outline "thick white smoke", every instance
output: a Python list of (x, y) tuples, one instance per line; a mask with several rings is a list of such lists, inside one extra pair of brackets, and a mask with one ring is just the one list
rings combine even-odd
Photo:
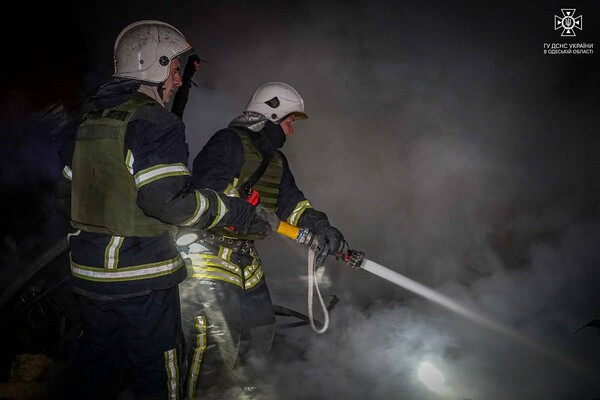
[[(438, 290), (539, 344), (532, 348), (458, 316), (364, 272), (345, 270), (342, 264), (329, 260), (325, 292), (340, 297), (328, 334), (316, 336), (308, 327), (283, 330), (285, 347), (266, 374), (286, 398), (409, 399), (444, 398), (427, 390), (417, 377), (418, 364), (428, 360), (447, 375), (447, 398), (490, 399), (590, 399), (600, 394), (600, 383), (589, 377), (597, 372), (600, 343), (590, 327), (573, 336), (573, 332), (598, 315), (599, 210), (597, 205), (599, 140), (592, 135), (592, 122), (598, 122), (597, 99), (590, 87), (599, 79), (588, 73), (586, 83), (574, 86), (580, 97), (560, 95), (572, 82), (562, 60), (538, 57), (545, 35), (516, 22), (508, 34), (498, 21), (511, 13), (508, 8), (474, 10), (490, 23), (460, 24), (461, 10), (442, 10), (436, 6), (391, 7), (381, 3), (355, 4), (342, 7), (308, 5), (290, 17), (256, 5), (244, 9), (255, 17), (247, 19), (233, 7), (222, 7), (209, 28), (224, 27), (215, 33), (205, 26), (198, 37), (210, 61), (188, 106), (187, 121), (192, 158), (211, 134), (239, 113), (256, 86), (277, 79), (294, 85), (305, 98), (309, 120), (297, 122), (297, 134), (284, 148), (300, 188), (345, 234), (352, 247), (366, 252), (367, 257)], [(274, 236), (259, 245), (275, 303), (306, 313), (305, 250)], [(560, 9), (547, 4), (544, 11), (529, 10), (539, 30), (553, 30), (546, 16)], [(571, 61), (585, 71), (592, 67), (585, 58)], [(185, 28), (195, 36), (195, 24)]]

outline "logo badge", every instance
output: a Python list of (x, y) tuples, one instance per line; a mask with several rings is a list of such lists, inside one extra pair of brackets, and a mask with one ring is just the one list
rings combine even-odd
[(576, 37), (575, 30), (576, 29), (582, 30), (582, 16), (574, 17), (576, 9), (561, 9), (563, 16), (561, 17), (555, 15), (554, 22), (554, 29), (557, 30), (562, 28), (563, 29), (561, 37)]

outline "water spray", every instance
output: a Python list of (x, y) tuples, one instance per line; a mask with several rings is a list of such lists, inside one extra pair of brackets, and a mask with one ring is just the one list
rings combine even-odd
[[(471, 321), (541, 354), (557, 361), (584, 375), (597, 379), (598, 371), (584, 367), (577, 361), (539, 342), (526, 337), (515, 330), (464, 306), (447, 296), (439, 292), (366, 258), (363, 252), (349, 249), (342, 254), (335, 254), (336, 259), (343, 261), (349, 267), (366, 271), (439, 305)], [(326, 248), (320, 250), (314, 233), (306, 229), (293, 226), (281, 220), (276, 232), (309, 247), (309, 280), (313, 272), (321, 266), (316, 263), (311, 264), (311, 259), (319, 259), (319, 255), (326, 254), (330, 251)], [(309, 312), (312, 317), (312, 311), (309, 307)], [(309, 289), (310, 298), (313, 294)], [(312, 304), (309, 297), (309, 306)]]

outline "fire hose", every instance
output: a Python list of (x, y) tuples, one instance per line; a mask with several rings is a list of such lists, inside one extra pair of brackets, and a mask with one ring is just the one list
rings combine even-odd
[[(523, 340), (521, 335), (495, 321), (465, 307), (452, 299), (430, 288), (394, 271), (366, 258), (363, 252), (349, 249), (343, 254), (335, 254), (336, 258), (342, 261), (351, 268), (364, 270), (379, 277), (397, 285), (442, 306), (451, 311), (479, 324), (517, 340)], [(284, 221), (280, 221), (276, 231), (280, 234), (292, 239), (301, 244), (309, 246), (309, 276), (321, 266), (313, 264), (311, 273), (310, 258), (314, 258), (314, 254), (310, 254), (319, 246), (316, 242), (316, 235), (311, 231), (293, 226)]]
[[(307, 229), (296, 227), (284, 221), (279, 221), (276, 232), (308, 247), (308, 296), (307, 300), (308, 306), (308, 315), (311, 328), (317, 333), (321, 334), (326, 332), (329, 326), (329, 313), (320, 292), (318, 284), (318, 271), (325, 259), (322, 255), (329, 253), (328, 245), (319, 243), (315, 234)], [(359, 268), (364, 260), (364, 253), (359, 251), (347, 249), (343, 254), (339, 253), (334, 254), (337, 260), (343, 260), (350, 268)], [(314, 291), (316, 291), (324, 317), (323, 325), (319, 328), (315, 325), (314, 318), (313, 305)]]
[[(564, 354), (545, 344), (525, 336), (516, 330), (480, 313), (468, 308), (439, 292), (366, 258), (363, 252), (354, 250), (348, 250), (343, 254), (335, 254), (336, 258), (343, 261), (349, 267), (366, 271), (414, 293), (490, 330), (504, 336), (512, 341), (555, 360), (584, 375), (592, 377), (597, 375), (597, 371), (581, 364), (576, 360)], [(283, 235), (309, 247), (309, 316), (311, 320), (311, 326), (316, 333), (323, 333), (327, 330), (329, 323), (327, 311), (324, 307), (325, 321), (321, 328), (317, 329), (313, 322), (312, 305), (312, 293), (313, 278), (322, 307), (323, 303), (316, 281), (316, 271), (321, 265), (315, 265), (314, 259), (319, 255), (314, 253), (319, 247), (314, 233), (302, 228), (295, 227), (281, 220), (276, 230), (279, 234)]]
[[(457, 314), (496, 332), (504, 335), (513, 340), (534, 348), (539, 345), (510, 328), (486, 316), (468, 308), (439, 292), (366, 258), (362, 251), (346, 249), (341, 253), (335, 253), (335, 258), (342, 261), (349, 267), (366, 271), (414, 293), (428, 300), (438, 304)], [(308, 263), (308, 309), (310, 324), (313, 330), (320, 334), (327, 330), (329, 323), (329, 316), (318, 287), (317, 276), (316, 272), (322, 265), (329, 250), (325, 244), (319, 244), (315, 233), (307, 229), (294, 226), (284, 221), (279, 220), (277, 216), (264, 210), (256, 199), (252, 204), (261, 210), (260, 211), (268, 220), (273, 230), (309, 248)], [(315, 286), (325, 318), (322, 328), (317, 328), (314, 323), (312, 306), (313, 286)]]
[[(489, 317), (468, 308), (447, 296), (439, 292), (366, 258), (362, 251), (347, 249), (340, 253), (335, 253), (335, 258), (342, 261), (351, 268), (364, 270), (437, 304), (467, 319), (522, 345), (566, 364), (582, 373), (590, 373), (587, 369), (579, 365), (576, 361), (544, 344), (526, 337), (519, 332)], [(306, 228), (299, 228), (284, 221), (279, 220), (276, 215), (267, 212), (265, 215), (276, 232), (309, 247), (308, 264), (308, 311), (311, 328), (318, 334), (323, 334), (329, 327), (329, 316), (318, 287), (317, 276), (316, 272), (322, 265), (329, 250), (325, 244), (318, 243), (317, 235)], [(316, 289), (325, 318), (322, 328), (317, 328), (314, 322), (312, 306), (313, 285)], [(258, 198), (248, 202), (261, 209)]]

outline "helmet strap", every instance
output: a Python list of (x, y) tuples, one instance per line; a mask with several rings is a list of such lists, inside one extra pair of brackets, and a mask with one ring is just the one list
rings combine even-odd
[(164, 82), (157, 85), (157, 91), (159, 95), (161, 100), (164, 100), (163, 93), (164, 95)]

